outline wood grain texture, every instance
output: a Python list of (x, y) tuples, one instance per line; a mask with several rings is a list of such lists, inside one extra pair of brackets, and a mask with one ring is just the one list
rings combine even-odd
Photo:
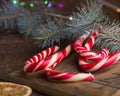
[[(28, 74), (27, 74), (22, 71), (22, 64), (28, 59), (41, 50), (36, 46), (35, 46), (31, 40), (24, 40), (20, 35), (16, 34), (8, 34), (8, 36), (5, 35), (1, 35), (0, 44), (0, 68), (0, 80), (5, 81), (9, 81), (27, 85), (31, 87), (34, 90), (40, 93), (45, 94), (49, 96), (112, 96), (114, 94), (116, 95), (117, 94), (119, 93), (118, 90), (120, 89), (119, 80), (120, 82), (120, 77), (119, 73), (120, 69), (120, 65), (119, 63), (120, 61), (118, 62), (114, 65), (102, 71), (96, 73), (92, 73), (95, 75), (95, 80), (91, 82), (84, 82), (68, 83), (64, 83), (54, 82), (47, 79), (42, 73), (43, 72), (39, 72)], [(83, 72), (78, 66), (78, 61), (79, 55), (78, 57), (77, 53), (73, 52), (58, 66), (55, 69), (63, 72)], [(33, 93), (32, 96), (40, 96), (39, 94), (35, 93)], [(116, 92), (117, 92), (116, 94), (115, 93)]]
[[(91, 82), (87, 82), (67, 83), (60, 83), (51, 81), (44, 77), (44, 75), (42, 75), (42, 72), (38, 72), (33, 74), (26, 74), (21, 71), (22, 69), (22, 64), (28, 59), (41, 50), (35, 46), (32, 45), (35, 45), (31, 42), (33, 41), (26, 40), (22, 40), (24, 39), (17, 35), (10, 35), (6, 37), (2, 36), (0, 42), (0, 80), (5, 81), (9, 81), (27, 85), (41, 94), (46, 94), (49, 96), (112, 96), (113, 93), (114, 95), (119, 94), (118, 90), (120, 89), (120, 73), (119, 75), (120, 69), (120, 61), (119, 61), (114, 65), (110, 67), (105, 70), (95, 73), (94, 72), (95, 78), (95, 80)], [(78, 64), (78, 56), (74, 51), (70, 56), (63, 61), (56, 69), (57, 70), (64, 72), (74, 71), (78, 72), (82, 72), (83, 71), (79, 69)], [(35, 93), (34, 92), (32, 96), (40, 96), (39, 94)], [(118, 93), (115, 94), (115, 92), (117, 92)]]
[[(31, 87), (35, 90), (41, 93), (46, 94), (52, 96), (109, 96), (116, 93), (115, 92), (120, 89), (119, 81), (120, 81), (120, 76), (118, 76), (119, 78), (117, 79), (115, 79), (113, 78), (116, 78), (116, 74), (119, 74), (120, 66), (119, 64), (115, 64), (109, 68), (100, 72), (94, 73), (95, 77), (95, 80), (92, 82), (85, 82), (67, 83), (62, 83), (51, 81), (44, 77), (44, 75), (42, 75), (42, 72), (40, 72), (29, 74), (24, 73), (20, 71), (13, 72), (7, 76), (7, 80), (9, 78), (10, 81), (13, 81), (18, 83), (25, 84)], [(70, 71), (83, 72), (80, 70), (76, 68), (78, 67), (76, 62), (77, 61), (76, 54), (74, 53), (72, 53), (66, 60), (61, 63), (61, 65), (55, 70), (66, 71)]]

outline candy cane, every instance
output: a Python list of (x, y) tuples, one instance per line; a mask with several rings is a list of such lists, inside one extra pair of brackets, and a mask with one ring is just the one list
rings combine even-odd
[(50, 68), (48, 68), (44, 70), (45, 75), (50, 79), (55, 81), (68, 82), (72, 82), (85, 81), (90, 81), (94, 79), (94, 76), (90, 73), (75, 73), (71, 72), (73, 73), (66, 72), (64, 73), (49, 69)]
[[(73, 52), (74, 47), (73, 49), (74, 45), (72, 42), (71, 44), (66, 47), (62, 52), (61, 50), (62, 56), (60, 60), (59, 58), (56, 60), (58, 61), (53, 64), (52, 65), (51, 67), (52, 69), (55, 68), (56, 64), (57, 65), (65, 58), (71, 53), (72, 50)], [(56, 54), (57, 54), (57, 53), (56, 52)]]
[(87, 59), (96, 60), (101, 60), (107, 57), (109, 53), (109, 50), (107, 49), (103, 49), (101, 53), (99, 53), (99, 54), (94, 52), (90, 52), (91, 49), (95, 42), (96, 38), (98, 34), (98, 33), (96, 30), (90, 37), (86, 43), (85, 46), (82, 46), (83, 42), (85, 38), (81, 37), (76, 40), (74, 47), (75, 51), (81, 56), (83, 56), (87, 58)]
[(99, 53), (91, 52), (87, 52), (89, 51), (85, 52), (85, 51), (79, 55), (81, 56), (91, 60), (98, 60), (96, 61), (101, 60), (107, 57), (108, 57), (109, 53), (109, 50), (107, 49), (103, 49), (101, 53), (97, 54)]
[(78, 38), (75, 42), (74, 47), (75, 51), (80, 55), (82, 55), (80, 54), (86, 52), (84, 53), (89, 52), (90, 52), (90, 51), (92, 48), (95, 42), (96, 38), (98, 34), (98, 32), (96, 30), (90, 37), (90, 39), (89, 37), (85, 45), (83, 47), (83, 41), (86, 39), (85, 36), (82, 36)]
[(28, 60), (24, 63), (24, 67), (33, 63), (37, 63), (41, 60), (54, 53), (59, 50), (59, 47), (57, 46), (53, 46), (48, 48), (45, 50), (44, 50), (41, 52), (37, 54), (30, 59)]
[(89, 39), (88, 37), (88, 39), (84, 46), (88, 51), (92, 51), (91, 50), (94, 44), (96, 39), (97, 39), (98, 33), (96, 30), (95, 33), (93, 29), (92, 32), (93, 33), (90, 37)]
[[(60, 51), (56, 53), (55, 54), (50, 56), (51, 57), (46, 57), (49, 55), (45, 56), (47, 55), (43, 56), (48, 58), (46, 58), (41, 60), (41, 62), (39, 59), (39, 63), (38, 61), (37, 63), (35, 59), (33, 59), (35, 56), (33, 58), (31, 58), (35, 61), (31, 63), (31, 61), (30, 63), (28, 62), (24, 64), (24, 66), (23, 70), (26, 72), (34, 72), (38, 71), (43, 70), (46, 68), (50, 67), (53, 68), (58, 64), (60, 63), (58, 62), (60, 62), (71, 52), (73, 48), (73, 44), (68, 45), (63, 51)], [(29, 62), (30, 60), (31, 60), (30, 58)]]
[[(89, 30), (88, 32), (87, 30), (87, 34), (85, 34), (80, 37), (75, 41), (74, 46), (75, 51), (79, 54), (81, 53), (81, 48), (83, 52), (84, 49), (86, 52), (86, 48), (84, 47), (82, 47), (84, 40), (87, 39), (90, 34)], [(90, 48), (89, 46), (88, 50)], [(88, 42), (88, 44), (89, 44), (89, 43)]]
[(104, 69), (117, 62), (120, 58), (120, 52), (115, 52), (115, 53), (103, 59), (104, 60), (97, 61), (95, 62), (94, 60), (94, 63), (87, 63), (87, 62), (86, 58), (82, 57), (80, 57), (79, 61), (79, 65), (81, 69), (87, 72), (99, 71)]
[[(111, 55), (109, 54), (109, 50), (107, 49), (103, 49), (101, 53), (99, 54), (92, 52), (90, 52), (91, 49), (94, 44), (95, 41), (98, 34), (97, 30), (96, 32), (93, 33), (91, 37), (90, 35), (90, 37), (84, 46), (82, 46), (83, 40), (83, 38), (79, 38), (75, 43), (75, 48), (76, 52), (80, 54), (81, 58), (80, 56), (79, 63), (79, 65), (81, 69), (87, 72), (91, 72), (105, 69), (106, 68), (113, 64), (118, 60), (119, 60), (120, 52), (117, 52)], [(93, 62), (91, 63), (87, 63), (87, 60), (91, 60)]]
[[(79, 54), (81, 54), (81, 52), (85, 51), (90, 51), (92, 48), (94, 44), (98, 34), (98, 33), (96, 30), (95, 33), (92, 29), (93, 33), (92, 31), (93, 34), (89, 37), (91, 38), (88, 38), (87, 42), (85, 44), (83, 48), (83, 42), (86, 38), (87, 40), (87, 38), (90, 34), (90, 31), (87, 31), (87, 34), (85, 34), (78, 38), (75, 43), (74, 46), (75, 51)], [(81, 51), (81, 50), (82, 50), (83, 51)]]

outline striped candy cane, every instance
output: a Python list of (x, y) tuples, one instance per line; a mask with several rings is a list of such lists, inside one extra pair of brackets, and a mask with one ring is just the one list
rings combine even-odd
[(94, 44), (96, 39), (97, 39), (98, 33), (97, 31), (92, 30), (92, 34), (93, 33), (90, 37), (89, 39), (88, 37), (88, 39), (84, 46), (88, 51), (92, 51), (91, 50)]
[(90, 81), (94, 79), (94, 76), (90, 73), (75, 73), (71, 72), (73, 73), (69, 72), (64, 73), (49, 69), (50, 68), (48, 68), (44, 70), (45, 75), (50, 79), (55, 81), (68, 82), (72, 82), (85, 81)]
[[(65, 57), (69, 55), (69, 54), (73, 49), (73, 44), (68, 45), (63, 51), (60, 51), (56, 53), (53, 55), (52, 55), (49, 57), (46, 56), (49, 56), (48, 54), (51, 54), (48, 52), (49, 53), (45, 55), (45, 57), (43, 54), (44, 59), (42, 59), (37, 62), (36, 61), (38, 60), (34, 59), (36, 57), (37, 59), (38, 55), (37, 55), (32, 58), (25, 63), (23, 69), (25, 72), (34, 72), (38, 71), (43, 70), (46, 68), (50, 67), (53, 68), (58, 64), (60, 63), (58, 62), (61, 62)], [(51, 53), (55, 51), (53, 51), (50, 53), (53, 54)], [(32, 59), (32, 62), (30, 62), (31, 60)], [(46, 57), (47, 57), (48, 58), (44, 58)], [(44, 51), (46, 52), (48, 51)]]
[(84, 57), (91, 60), (98, 60), (96, 61), (101, 60), (107, 57), (108, 57), (109, 53), (109, 50), (107, 49), (103, 49), (101, 53), (97, 54), (99, 53), (91, 52), (87, 52), (89, 51), (81, 53), (80, 56)]
[[(56, 64), (57, 65), (65, 58), (72, 52), (74, 48), (73, 49), (74, 45), (73, 43), (69, 45), (62, 51), (61, 52), (61, 56), (62, 56), (59, 60), (59, 58), (56, 60), (58, 61), (53, 64), (52, 65), (51, 67), (52, 69), (55, 68)], [(56, 54), (57, 54), (57, 53), (56, 52)]]
[(109, 50), (107, 49), (103, 49), (101, 53), (99, 53), (99, 54), (94, 52), (90, 52), (90, 51), (92, 48), (92, 47), (94, 44), (97, 37), (98, 33), (96, 30), (90, 37), (84, 46), (82, 46), (83, 44), (84, 38), (82, 37), (78, 38), (75, 43), (74, 48), (75, 50), (79, 55), (84, 57), (88, 59), (95, 60), (101, 60), (107, 57), (109, 53)]
[[(90, 51), (95, 42), (96, 38), (98, 34), (97, 30), (96, 32), (93, 33), (91, 37), (90, 35), (90, 37), (84, 46), (82, 46), (83, 40), (83, 38), (79, 38), (75, 43), (75, 48), (76, 52), (80, 54), (81, 58), (80, 56), (79, 63), (79, 65), (81, 69), (87, 72), (91, 72), (95, 71), (102, 70), (108, 67), (114, 63), (118, 60), (119, 60), (120, 56), (120, 52), (117, 52), (111, 55), (109, 54), (109, 50), (107, 49), (103, 49), (101, 53), (97, 54), (98, 53), (90, 52)], [(91, 60), (92, 62), (93, 63), (88, 63), (87, 60)]]
[(29, 65), (34, 64), (32, 63), (37, 63), (48, 56), (54, 53), (59, 50), (59, 47), (57, 46), (54, 46), (50, 47), (45, 50), (44, 50), (41, 52), (37, 54), (25, 62), (23, 66), (24, 66), (24, 68), (28, 66)]
[[(82, 54), (80, 53), (85, 51), (86, 52), (87, 51), (91, 51), (92, 48), (94, 44), (98, 34), (98, 33), (96, 30), (95, 33), (92, 29), (92, 32), (88, 31), (87, 30), (87, 34), (85, 34), (77, 39), (74, 45), (74, 47), (75, 51), (79, 54)], [(87, 42), (85, 44), (83, 48), (83, 41), (86, 39), (88, 38)], [(90, 37), (90, 38), (87, 37), (91, 34), (89, 33), (93, 33)]]
[[(89, 30), (88, 32), (87, 30), (87, 34), (85, 34), (80, 37), (75, 41), (74, 46), (75, 51), (79, 54), (81, 53), (81, 50), (84, 51), (82, 50), (86, 51), (87, 49), (84, 47), (82, 47), (83, 45), (84, 40), (86, 40), (90, 34)], [(89, 45), (89, 48), (88, 49), (91, 47)], [(90, 44), (89, 42), (88, 44)], [(92, 43), (91, 44), (92, 46)]]
[(86, 58), (82, 57), (80, 57), (79, 61), (79, 65), (81, 69), (87, 72), (99, 71), (104, 69), (117, 62), (120, 58), (120, 52), (115, 52), (115, 53), (107, 57), (102, 60), (98, 61), (94, 61), (93, 63), (87, 63), (87, 62)]

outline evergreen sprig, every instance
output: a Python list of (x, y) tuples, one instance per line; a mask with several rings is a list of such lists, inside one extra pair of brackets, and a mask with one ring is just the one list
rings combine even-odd
[(17, 9), (16, 11), (17, 7), (13, 6), (10, 2), (2, 1), (1, 0), (0, 7), (0, 30), (6, 29), (10, 28), (8, 29), (12, 29), (16, 27), (16, 23), (17, 13)]
[(101, 27), (100, 33), (96, 41), (95, 46), (102, 49), (104, 48), (108, 48), (111, 53), (113, 53), (117, 51), (120, 51), (120, 23), (116, 21), (110, 22), (112, 21), (108, 21), (103, 24), (102, 25), (102, 29)]
[(22, 12), (19, 12), (17, 20), (17, 27), (20, 33), (24, 35), (26, 37), (32, 36), (30, 37), (32, 37), (36, 31), (37, 26), (40, 24), (41, 24), (42, 20), (40, 19), (42, 18), (40, 14), (31, 14), (30, 12), (23, 9)]
[[(19, 6), (19, 4), (16, 4), (16, 5), (11, 2), (10, 2), (3, 0), (2, 2), (1, 0), (0, 7), (0, 30), (9, 29), (13, 29), (17, 28), (20, 33), (27, 37), (30, 36), (32, 36), (36, 30), (37, 25), (41, 23), (44, 20), (40, 19), (46, 14), (43, 13), (39, 14), (41, 13), (32, 14), (30, 11), (23, 7)], [(39, 8), (41, 8), (40, 6)]]
[(94, 29), (99, 26), (99, 23), (103, 21), (105, 17), (105, 16), (102, 10), (102, 3), (98, 0), (86, 0), (87, 4), (86, 6), (83, 4), (81, 4), (83, 8), (82, 10), (79, 10), (79, 12), (73, 13), (73, 19), (72, 21), (68, 23), (68, 30), (73, 33), (75, 37), (77, 37), (81, 35), (82, 33), (83, 35), (85, 31), (90, 29)]
[(37, 42), (43, 42), (43, 46), (47, 46), (52, 45), (57, 42), (58, 43), (64, 38), (69, 38), (67, 37), (73, 38), (74, 41), (77, 37), (78, 37), (83, 34), (85, 34), (86, 31), (90, 29), (96, 29), (101, 22), (105, 19), (105, 16), (103, 12), (102, 11), (102, 3), (98, 0), (86, 0), (87, 4), (86, 6), (82, 4), (82, 5), (84, 8), (84, 10), (81, 10), (78, 12), (73, 13), (72, 18), (73, 16), (73, 20), (69, 21), (68, 21), (65, 23), (62, 21), (58, 19), (54, 21), (50, 20), (47, 22), (48, 24), (43, 25), (38, 28), (38, 33), (35, 38)]
[(52, 19), (47, 20), (47, 23), (43, 25), (41, 25), (37, 28), (37, 32), (34, 36), (34, 38), (37, 42), (38, 43), (41, 45), (42, 43), (42, 47), (44, 47), (52, 45), (56, 43), (60, 43), (60, 40), (67, 37), (65, 37), (66, 35), (66, 31), (65, 30), (66, 26), (65, 22), (62, 21), (64, 20), (59, 19), (55, 18), (57, 19), (51, 20)]
[[(37, 3), (36, 2), (38, 11), (39, 10), (38, 14), (33, 14), (28, 10), (24, 8), (19, 6), (20, 5), (13, 6), (11, 2), (6, 2), (5, 0), (1, 0), (3, 1), (0, 1), (0, 30), (7, 29), (12, 29), (17, 28), (20, 33), (27, 37), (29, 36), (33, 36), (33, 37), (40, 46), (44, 47), (52, 45), (56, 43), (59, 44), (62, 39), (67, 38), (73, 38), (73, 40), (74, 40), (81, 35), (86, 34), (84, 33), (88, 31), (86, 30), (100, 28), (100, 33), (96, 42), (95, 46), (102, 49), (104, 48), (108, 48), (112, 54), (113, 53), (116, 51), (120, 51), (120, 23), (116, 21), (111, 22), (109, 18), (105, 15), (102, 9), (102, 4), (100, 0), (86, 0), (86, 5), (82, 4), (83, 9), (78, 12), (74, 12), (72, 15), (73, 20), (69, 21), (64, 21), (61, 19), (49, 19), (46, 24), (43, 24), (42, 21), (43, 17), (47, 17), (44, 13), (44, 8), (40, 8), (42, 7)], [(42, 11), (41, 11), (38, 9), (42, 9)], [(41, 24), (42, 22), (42, 26)]]

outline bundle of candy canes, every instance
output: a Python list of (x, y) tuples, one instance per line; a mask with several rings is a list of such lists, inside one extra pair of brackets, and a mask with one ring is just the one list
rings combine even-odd
[[(47, 77), (52, 80), (56, 81), (69, 82), (86, 81), (90, 81), (94, 79), (94, 75), (90, 73), (84, 73), (66, 72), (62, 73), (64, 72), (55, 71), (54, 68), (58, 65), (59, 65), (61, 61), (69, 55), (73, 49), (80, 55), (79, 60), (79, 64), (80, 68), (86, 72), (90, 72), (102, 70), (108, 67), (113, 64), (117, 61), (119, 60), (120, 56), (120, 52), (115, 52), (114, 54), (110, 54), (108, 49), (104, 49), (99, 53), (91, 52), (93, 46), (98, 35), (98, 31), (87, 31), (87, 33), (81, 36), (76, 40), (74, 44), (73, 43), (68, 45), (66, 48), (61, 51), (59, 51), (58, 52), (59, 48), (58, 46), (54, 46), (50, 47), (47, 49), (37, 54), (30, 59), (24, 63), (23, 68), (24, 71), (29, 73), (33, 72), (40, 71), (42, 70), (46, 77)], [(84, 42), (86, 40), (87, 40), (85, 43), (84, 45)], [(89, 62), (92, 61), (92, 63)], [(93, 34), (90, 34), (91, 33)]]

